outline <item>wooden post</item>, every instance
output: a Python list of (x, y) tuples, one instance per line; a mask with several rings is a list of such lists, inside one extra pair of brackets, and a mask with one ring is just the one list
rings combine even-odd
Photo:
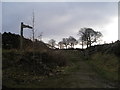
[(20, 49), (22, 52), (23, 48), (23, 28), (28, 28), (32, 29), (32, 27), (28, 25), (24, 25), (22, 21), (21, 24), (21, 29), (20, 34), (21, 32), (20, 43)]
[(23, 46), (23, 22), (21, 22), (21, 31), (20, 44), (20, 49), (22, 52)]

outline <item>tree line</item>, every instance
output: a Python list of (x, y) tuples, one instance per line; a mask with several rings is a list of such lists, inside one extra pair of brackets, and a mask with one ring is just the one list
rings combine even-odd
[[(95, 31), (91, 28), (81, 28), (78, 32), (79, 39), (78, 40), (76, 39), (72, 36), (70, 36), (66, 38), (62, 38), (62, 40), (57, 43), (56, 42), (54, 39), (49, 40), (48, 44), (46, 44), (46, 45), (50, 44), (49, 45), (52, 49), (56, 48), (54, 47), (57, 46), (60, 48), (58, 49), (63, 49), (74, 48), (74, 46), (78, 44), (82, 45), (82, 50), (84, 47), (85, 46), (90, 47), (93, 43), (97, 43), (100, 39), (102, 37), (102, 33), (97, 31)], [(19, 49), (20, 47), (20, 37), (22, 36), (14, 34), (13, 34), (9, 32), (7, 34), (5, 31), (2, 35), (2, 48), (7, 49)], [(24, 49), (25, 48), (27, 47), (32, 48), (33, 45), (32, 44), (33, 41), (29, 39), (23, 38)], [(37, 46), (38, 47), (42, 41), (40, 41), (36, 39), (34, 40), (36, 41), (34, 41)], [(44, 43), (43, 47), (45, 45)], [(38, 43), (39, 41), (39, 45)]]
[(49, 40), (49, 42), (48, 42), (51, 46), (53, 49), (56, 45), (60, 48), (58, 49), (62, 49), (67, 48), (65, 49), (70, 48), (74, 48), (74, 46), (78, 44), (82, 45), (82, 50), (86, 44), (87, 48), (89, 47), (94, 43), (96, 43), (100, 41), (102, 36), (103, 36), (101, 32), (93, 30), (92, 28), (81, 28), (78, 32), (79, 39), (77, 40), (72, 36), (67, 37), (69, 38), (63, 38), (62, 41), (61, 41), (56, 44), (56, 41), (53, 39)]

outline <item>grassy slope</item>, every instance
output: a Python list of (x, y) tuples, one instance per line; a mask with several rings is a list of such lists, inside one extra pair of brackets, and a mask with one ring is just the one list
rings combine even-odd
[(70, 61), (70, 62), (69, 66), (61, 68), (63, 69), (63, 72), (59, 75), (51, 77), (48, 78), (42, 81), (37, 83), (37, 81), (33, 86), (33, 84), (27, 87), (33, 87), (37, 88), (35, 87), (42, 88), (98, 88), (105, 87), (103, 88), (110, 87), (108, 88), (113, 87), (108, 85), (110, 84), (107, 84), (105, 79), (102, 78), (97, 74), (93, 70), (89, 65), (90, 64), (86, 63), (83, 59), (83, 58), (82, 54), (81, 56), (79, 51), (68, 51), (64, 52), (68, 57)]
[[(78, 70), (79, 68), (79, 63), (76, 62), (79, 62), (80, 56), (79, 52), (77, 51), (59, 51), (65, 54), (64, 55), (67, 57), (68, 61), (69, 59), (68, 66), (64, 67), (58, 67), (57, 70), (59, 72), (58, 76), (56, 73), (56, 75), (46, 76), (33, 75), (29, 73), (28, 73), (23, 70), (22, 69), (13, 67), (5, 69), (4, 71), (3, 69), (3, 84), (6, 85), (8, 86), (6, 87), (21, 87), (25, 88), (30, 87), (34, 88), (35, 86), (35, 88), (40, 87), (64, 87), (68, 85), (66, 84), (70, 82), (70, 80), (65, 78), (69, 76), (67, 75), (70, 75), (74, 70), (74, 72)], [(7, 57), (9, 57), (9, 60), (15, 59), (13, 58), (16, 56), (11, 55)], [(9, 53), (9, 51), (5, 51), (4, 53)], [(10, 59), (10, 56), (14, 56), (12, 57)], [(9, 77), (10, 75), (10, 79)], [(56, 83), (57, 82), (59, 83)]]
[(114, 82), (118, 82), (118, 73), (119, 61), (119, 57), (118, 57), (113, 54), (109, 54), (95, 53), (97, 54), (93, 54), (90, 59), (90, 60), (87, 61), (87, 63), (88, 63), (92, 66), (94, 70), (104, 78), (109, 80), (110, 81)]
[[(26, 87), (25, 83), (28, 87), (30, 83), (33, 84), (33, 82), (40, 81), (48, 77), (47, 76), (46, 74), (36, 74), (38, 73), (42, 70), (43, 73), (47, 73), (50, 74), (49, 70), (55, 70), (61, 68), (58, 65), (58, 67), (57, 69), (56, 64), (60, 64), (60, 65), (65, 64), (65, 62), (60, 60), (64, 59), (65, 61), (64, 55), (63, 55), (59, 52), (53, 52), (55, 53), (51, 52), (42, 54), (47, 56), (43, 57), (46, 58), (47, 61), (47, 58), (50, 58), (55, 61), (51, 61), (56, 63), (54, 64), (52, 63), (48, 65), (51, 67), (48, 67), (44, 64), (40, 64), (39, 62), (40, 58), (39, 56), (35, 61), (35, 58), (34, 60), (36, 64), (34, 65), (32, 57), (32, 53), (30, 52), (25, 53), (24, 55), (25, 55), (23, 60), (22, 63), (20, 62), (21, 54), (19, 51), (12, 50), (6, 51), (4, 49), (3, 54), (3, 86), (10, 87)], [(35, 53), (37, 56), (41, 55), (40, 53), (42, 52), (37, 52)], [(32, 70), (36, 71), (35, 73), (31, 71)], [(53, 56), (52, 55), (56, 55), (53, 59)], [(62, 57), (62, 59), (60, 58), (58, 57)], [(56, 61), (59, 60), (61, 61)], [(55, 69), (54, 67), (55, 65)], [(41, 68), (40, 66), (41, 65)], [(36, 69), (38, 70), (35, 70)]]
[[(81, 56), (80, 55), (78, 51), (63, 51), (63, 52), (69, 60), (69, 65), (65, 67), (60, 68), (58, 69), (62, 71), (61, 74), (49, 77), (48, 77), (45, 79), (41, 81), (35, 81), (33, 85), (33, 83), (31, 83), (28, 85), (27, 83), (26, 87), (32, 88), (30, 87), (37, 88), (72, 88), (79, 87), (81, 86), (76, 86), (79, 81), (79, 79), (75, 78), (77, 77), (75, 76), (80, 77), (73, 73), (76, 72), (79, 70), (79, 66), (80, 64), (78, 63), (80, 59)], [(17, 86), (20, 87), (22, 86)]]
[[(9, 72), (8, 73), (12, 71), (11, 76), (12, 74), (14, 78), (7, 78), (2, 79), (5, 80), (4, 83), (6, 85), (9, 87), (13, 87), (22, 88), (20, 87), (27, 88), (81, 88), (100, 87), (108, 87), (110, 86), (103, 82), (101, 82), (105, 80), (103, 80), (93, 71), (89, 65), (90, 63), (90, 66), (92, 62), (92, 66), (93, 65), (93, 63), (95, 68), (99, 66), (99, 67), (101, 66), (100, 62), (95, 63), (94, 59), (95, 61), (98, 57), (98, 56), (95, 55), (91, 60), (85, 62), (83, 57), (80, 53), (79, 51), (69, 51), (71, 50), (67, 51), (61, 51), (67, 58), (69, 61), (68, 66), (64, 67), (58, 67), (59, 74), (48, 76), (33, 75), (24, 71), (25, 70), (21, 70), (18, 68), (10, 68), (5, 71), (5, 72)], [(111, 73), (105, 75), (110, 76)], [(18, 80), (18, 77), (20, 81), (16, 81), (14, 80)], [(99, 58), (99, 61), (102, 60)], [(102, 68), (101, 71), (104, 71)], [(97, 68), (96, 72), (98, 70)], [(96, 63), (96, 67), (95, 65)], [(114, 68), (113, 66), (112, 68)], [(16, 76), (17, 74), (17, 78)]]

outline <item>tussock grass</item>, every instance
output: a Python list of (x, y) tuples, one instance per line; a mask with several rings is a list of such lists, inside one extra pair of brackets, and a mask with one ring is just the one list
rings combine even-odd
[(119, 62), (119, 58), (113, 54), (105, 54), (101, 53), (97, 53), (92, 55), (91, 54), (91, 59), (87, 61), (87, 62), (91, 64), (98, 73), (102, 75), (100, 76), (102, 76), (109, 80), (114, 81), (118, 81), (118, 72)]

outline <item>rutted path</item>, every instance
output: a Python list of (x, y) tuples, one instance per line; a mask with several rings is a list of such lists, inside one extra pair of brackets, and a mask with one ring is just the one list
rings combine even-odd
[(76, 60), (76, 62), (74, 62), (76, 65), (77, 66), (73, 65), (74, 68), (70, 68), (73, 69), (64, 74), (60, 76), (56, 76), (56, 78), (54, 77), (49, 78), (49, 80), (44, 80), (44, 81), (40, 83), (40, 87), (58, 88), (115, 88), (111, 86), (107, 81), (102, 78), (95, 72), (94, 71), (86, 62), (81, 59), (80, 58), (79, 56), (75, 55), (70, 57), (72, 58), (70, 59)]
[[(100, 87), (104, 88), (111, 87), (110, 85), (105, 82), (105, 80), (103, 80), (94, 72), (93, 71), (90, 66), (89, 66), (83, 61), (78, 62), (80, 63), (80, 65), (77, 71), (74, 72), (74, 71), (70, 74), (72, 75), (69, 75), (66, 79), (67, 82), (69, 79), (69, 83), (68, 87), (73, 88), (102, 88)], [(63, 86), (66, 87), (68, 86)]]

